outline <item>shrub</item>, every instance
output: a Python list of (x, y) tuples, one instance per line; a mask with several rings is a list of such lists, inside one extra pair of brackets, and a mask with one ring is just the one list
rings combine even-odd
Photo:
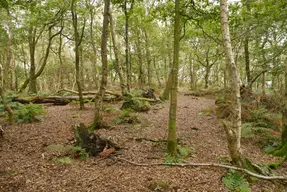
[(15, 113), (16, 121), (19, 123), (27, 123), (37, 121), (43, 121), (43, 119), (42, 115), (46, 113), (46, 112), (45, 108), (41, 105), (35, 104), (30, 104), (32, 103), (25, 105), (21, 105), (18, 110), (15, 111)]

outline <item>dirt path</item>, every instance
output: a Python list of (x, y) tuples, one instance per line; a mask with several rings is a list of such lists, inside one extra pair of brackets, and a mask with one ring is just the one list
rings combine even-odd
[[(89, 159), (85, 161), (75, 160), (70, 164), (58, 164), (53, 160), (56, 156), (46, 148), (52, 144), (64, 144), (72, 140), (71, 125), (80, 122), (91, 123), (93, 116), (93, 105), (82, 111), (78, 111), (75, 106), (50, 106), (44, 122), (18, 125), (4, 127), (5, 131), (5, 140), (0, 141), (0, 191), (6, 192), (13, 191), (34, 192), (47, 191), (51, 192), (68, 191), (105, 191), (109, 192), (113, 191), (122, 192), (151, 191), (152, 186), (163, 182), (167, 189), (158, 191), (227, 191), (222, 184), (221, 179), (225, 171), (218, 168), (212, 168), (142, 167), (138, 167), (108, 159), (98, 157)], [(196, 99), (189, 96), (180, 95), (178, 99), (178, 137), (182, 146), (192, 148), (194, 152), (187, 160), (194, 162), (220, 162), (228, 156), (225, 134), (216, 117), (203, 115), (202, 110), (211, 108), (214, 104), (214, 100), (202, 98)], [(117, 156), (137, 162), (163, 162), (165, 156), (164, 145), (147, 141), (137, 142), (137, 138), (166, 139), (169, 106), (169, 102), (155, 105), (148, 113), (138, 114), (142, 124), (132, 125), (121, 125), (109, 130), (101, 130), (97, 132), (117, 142), (123, 149), (119, 152)], [(250, 158), (263, 162), (271, 159), (265, 155), (251, 142), (246, 142), (243, 148)], [(260, 182), (253, 186), (260, 191), (276, 191), (272, 183)], [(107, 118), (111, 118), (112, 114), (107, 114)]]

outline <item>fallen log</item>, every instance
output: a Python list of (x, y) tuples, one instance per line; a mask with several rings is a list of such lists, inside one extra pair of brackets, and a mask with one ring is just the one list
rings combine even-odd
[[(106, 90), (105, 93), (111, 95), (118, 97), (122, 97), (123, 96), (119, 93), (108, 90)], [(73, 94), (78, 95), (78, 92), (73, 90), (66, 89), (62, 89), (57, 92), (59, 93), (64, 92), (68, 92)], [(93, 95), (97, 94), (97, 91), (83, 91), (82, 94), (85, 95)]]
[[(51, 103), (55, 105), (66, 105), (71, 102), (74, 101), (78, 101), (80, 97), (76, 96), (36, 96), (34, 97), (29, 97), (21, 98), (17, 97), (12, 99), (13, 102), (18, 102), (24, 104), (34, 103), (37, 104)], [(95, 97), (94, 95), (85, 95), (84, 97), (83, 95), (84, 102), (93, 102)], [(109, 101), (113, 100), (114, 101), (122, 99), (120, 97), (112, 96), (107, 96), (107, 94), (104, 98), (104, 101)]]

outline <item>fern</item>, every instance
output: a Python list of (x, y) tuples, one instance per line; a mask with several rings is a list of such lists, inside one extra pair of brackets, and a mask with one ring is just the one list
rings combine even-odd
[(139, 121), (136, 114), (131, 113), (129, 109), (125, 110), (123, 110), (120, 115), (115, 118), (111, 120), (111, 124), (112, 123), (116, 125), (124, 123), (138, 123)]
[(242, 137), (245, 138), (254, 137), (256, 135), (263, 135), (261, 134), (266, 133), (270, 132), (270, 129), (269, 128), (256, 126), (257, 125), (259, 125), (255, 123), (255, 124), (251, 122), (252, 123), (246, 123), (242, 124), (242, 131), (241, 129)]
[(232, 191), (247, 192), (251, 192), (251, 190), (247, 181), (239, 174), (236, 171), (232, 170), (227, 175), (223, 177), (222, 181), (225, 186), (230, 190)]
[(15, 111), (15, 116), (18, 123), (27, 123), (35, 121), (43, 121), (43, 119), (42, 115), (46, 113), (46, 112), (45, 108), (41, 105), (35, 104), (30, 104), (32, 103), (25, 105), (21, 105), (18, 110)]

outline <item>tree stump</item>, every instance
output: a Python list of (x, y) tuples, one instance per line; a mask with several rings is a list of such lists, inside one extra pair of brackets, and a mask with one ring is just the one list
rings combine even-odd
[(106, 150), (113, 151), (113, 152), (115, 151), (110, 149), (114, 148), (116, 150), (120, 149), (119, 148), (116, 144), (109, 140), (102, 137), (101, 136), (90, 131), (89, 128), (82, 123), (71, 126), (76, 140), (76, 145), (80, 146), (83, 149), (92, 156), (96, 156), (103, 152), (105, 152)]

